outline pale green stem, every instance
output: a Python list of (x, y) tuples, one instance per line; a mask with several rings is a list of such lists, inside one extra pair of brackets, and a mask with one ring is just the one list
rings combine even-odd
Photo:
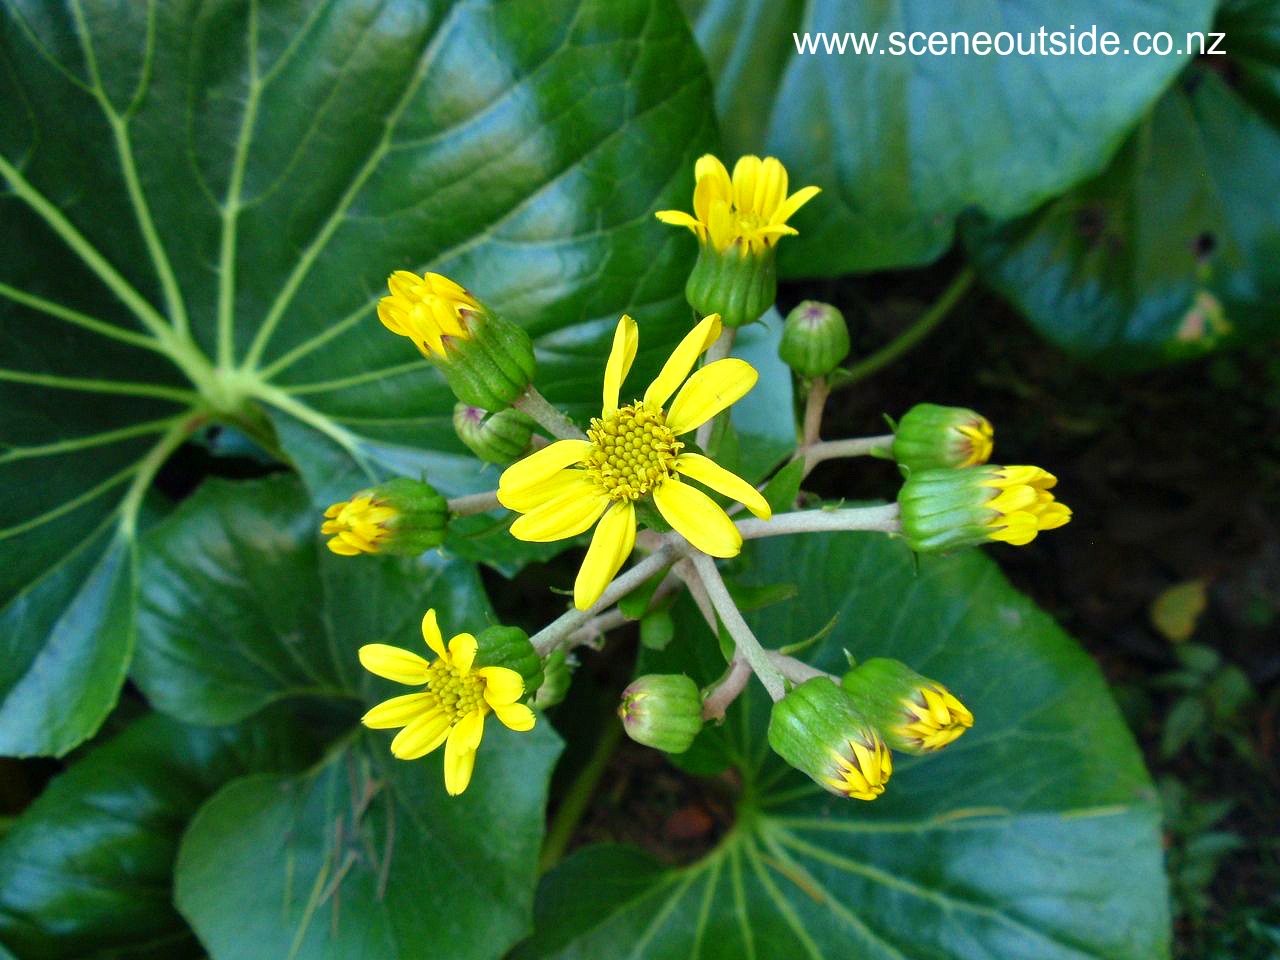
[(820, 463), (833, 459), (872, 455), (881, 450), (887, 452), (891, 450), (895, 438), (893, 434), (831, 441), (820, 441), (801, 448), (797, 453), (797, 457), (804, 456), (806, 475)]
[(880, 506), (797, 511), (776, 515), (771, 520), (747, 519), (735, 524), (744, 540), (803, 533), (818, 533), (844, 531), (877, 531), (887, 533), (900, 532), (899, 508), (897, 502)]
[(712, 558), (696, 550), (691, 555), (692, 562), (721, 621), (733, 639), (737, 651), (749, 664), (774, 701), (780, 700), (785, 693), (783, 679), (741, 614), (728, 591)]
[(449, 513), (456, 517), (463, 517), (488, 512), (503, 508), (498, 500), (496, 490), (449, 499), (447, 503)]
[(528, 415), (557, 439), (585, 439), (585, 434), (562, 412), (551, 404), (534, 386), (530, 385), (524, 393), (513, 401), (512, 406)]

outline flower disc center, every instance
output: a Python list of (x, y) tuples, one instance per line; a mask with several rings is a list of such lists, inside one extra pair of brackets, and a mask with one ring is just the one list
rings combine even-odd
[(646, 407), (641, 401), (620, 408), (607, 417), (593, 419), (587, 435), (593, 446), (586, 460), (595, 480), (614, 500), (635, 500), (647, 493), (674, 472), (675, 459), (683, 445), (666, 424), (664, 411)]
[(438, 707), (449, 717), (452, 725), (470, 713), (484, 710), (484, 680), (476, 674), (462, 675), (457, 668), (442, 661), (437, 661), (428, 668), (427, 688), (436, 699)]

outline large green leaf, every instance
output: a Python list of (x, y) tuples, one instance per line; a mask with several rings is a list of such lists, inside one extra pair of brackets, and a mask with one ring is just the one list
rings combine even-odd
[[(527, 930), (548, 782), (560, 741), (544, 721), (532, 733), (512, 734), (490, 719), (472, 785), (460, 799), (445, 794), (440, 753), (411, 763), (392, 760), (388, 732), (353, 733), (317, 768), (301, 776), (256, 776), (235, 781), (203, 808), (183, 847), (177, 902), (215, 958), (357, 956), (365, 943), (371, 957), (419, 957), (457, 935), (457, 956), (495, 956)], [(362, 643), (379, 642), (425, 651), (419, 627), (424, 610), (434, 607), (446, 632), (478, 631), (491, 619), (474, 566), (432, 554), (416, 559), (335, 557), (321, 544), (308, 496), (296, 477), (279, 476), (246, 483), (210, 481), (145, 538), (135, 679), (156, 707), (185, 720), (210, 724), (249, 716), (273, 701), (301, 697), (351, 723), (365, 707), (405, 690), (362, 671), (355, 652)]]
[(370, 734), (304, 777), (254, 776), (233, 782), (204, 806), (183, 842), (177, 870), (176, 902), (216, 960), (364, 957), (392, 960), (496, 958), (528, 931), (550, 770), (559, 751), (559, 740), (544, 721), (530, 733), (515, 734), (490, 719), (471, 786), (457, 799), (446, 796), (439, 751), (423, 761), (403, 762), (389, 756), (386, 735)]
[(1280, 331), (1280, 194), (1272, 186), (1280, 177), (1280, 110), (1274, 97), (1280, 86), (1280, 29), (1273, 4), (1229, 4), (1218, 25), (1229, 49), (1238, 43), (1247, 50), (1247, 82), (1237, 89), (1212, 70), (1198, 64), (1157, 105), (1104, 174), (1025, 218), (1009, 223), (974, 222), (965, 232), (969, 250), (986, 279), (1019, 307), (1042, 333), (1076, 354), (1106, 365), (1133, 367), (1200, 354), (1224, 342)]
[(266, 716), (236, 727), (189, 727), (155, 714), (134, 722), (125, 731), (90, 752), (50, 784), (0, 841), (0, 938), (27, 960), (85, 960), (92, 957), (171, 958), (197, 955), (193, 935), (171, 905), (172, 872), (182, 830), (199, 805), (229, 780), (256, 771), (296, 770), (315, 752), (307, 735), (284, 715)]
[[(899, 757), (886, 794), (870, 804), (832, 797), (781, 763), (764, 743), (768, 698), (752, 686), (716, 734), (743, 779), (734, 825), (714, 851), (696, 863), (674, 869), (634, 850), (609, 846), (586, 847), (545, 879), (539, 894), (535, 935), (519, 956), (547, 958), (841, 957), (948, 960), (1154, 960), (1168, 955), (1168, 917), (1156, 802), (1141, 760), (1095, 665), (1053, 622), (1007, 584), (991, 560), (976, 552), (922, 561), (917, 575), (906, 547), (874, 535), (845, 534), (769, 541), (746, 552), (746, 582), (771, 583), (781, 569), (801, 584), (804, 602), (778, 605), (747, 616), (758, 635), (771, 646), (802, 640), (839, 612), (839, 626), (810, 656), (817, 667), (839, 672), (845, 647), (855, 656), (895, 655), (951, 686), (975, 712), (976, 726), (948, 750), (927, 759)], [(688, 603), (679, 608), (678, 640), (660, 654), (647, 651), (644, 670), (687, 670), (704, 683), (714, 675), (704, 651), (716, 643)]]
[(437, 609), (442, 625), (475, 630), (487, 623), (488, 609), (475, 567), (431, 553), (414, 559), (376, 557), (338, 558), (323, 546), (307, 494), (295, 478), (282, 476), (247, 482), (210, 481), (145, 537), (134, 678), (155, 707), (190, 723), (225, 723), (243, 719), (274, 701), (293, 696), (358, 699), (372, 687), (370, 677), (359, 666), (355, 650), (366, 642), (420, 645), (419, 621), (430, 606)]
[(0, 748), (5, 753), (63, 753), (91, 733), (114, 702), (131, 651), (136, 517), (146, 489), (171, 451), (210, 418), (231, 421), (296, 461), (317, 498), (337, 500), (379, 474), (427, 472), (448, 493), (487, 483), (451, 433), (447, 390), (406, 342), (381, 330), (372, 307), (391, 268), (436, 269), (458, 278), (534, 333), (553, 397), (579, 400), (598, 390), (602, 352), (618, 314), (630, 310), (644, 325), (647, 369), (688, 321), (681, 295), (687, 264), (684, 240), (654, 221), (652, 211), (680, 201), (694, 157), (714, 144), (709, 85), (701, 57), (673, 0), (479, 0), (421, 3), (363, 0), (184, 0), (152, 2), (10, 0), (0, 12), (0, 463), (0, 540), (14, 547), (0, 577)]
[[(1207, 29), (1213, 0), (1178, 0), (1157, 4), (1133, 0), (992, 0), (982, 3), (850, 3), (843, 0), (682, 0), (716, 79), (716, 101), (729, 154), (770, 152), (786, 162), (795, 185), (820, 184), (825, 192), (795, 218), (800, 235), (780, 245), (780, 269), (798, 277), (930, 262), (950, 245), (956, 215), (971, 205), (999, 219), (1019, 215), (1102, 168), (1122, 138), (1188, 58), (1181, 53), (1169, 56), (891, 55), (891, 33), (978, 33), (1020, 33), (1025, 49), (1030, 33), (1096, 29), (1099, 37), (1112, 30), (1126, 49), (1137, 32), (1170, 31), (1181, 49), (1186, 32)], [(794, 33), (877, 34), (877, 53), (798, 54)]]

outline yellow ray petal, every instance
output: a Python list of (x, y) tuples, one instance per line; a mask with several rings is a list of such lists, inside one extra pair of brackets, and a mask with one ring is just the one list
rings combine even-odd
[(700, 222), (687, 212), (676, 210), (665, 210), (656, 212), (655, 216), (662, 222), (671, 225), (688, 227), (696, 233), (701, 227)]
[(423, 716), (411, 722), (392, 739), (391, 751), (397, 758), (405, 760), (414, 760), (426, 755), (436, 749), (444, 742), (450, 731), (449, 716), (442, 711)]
[(604, 516), (596, 530), (574, 585), (574, 600), (577, 610), (587, 610), (598, 600), (634, 547), (636, 528), (634, 504), (630, 501), (622, 501), (614, 504)]
[(721, 334), (720, 314), (711, 314), (698, 323), (680, 342), (670, 356), (656, 379), (650, 384), (643, 398), (646, 405), (657, 408), (661, 408), (689, 374), (698, 359)]
[(515, 702), (520, 699), (524, 692), (524, 684), (520, 674), (509, 668), (495, 666), (481, 667), (475, 672), (485, 680), (484, 696), (487, 703), (495, 709)]
[(774, 213), (770, 221), (775, 224), (785, 224), (796, 212), (821, 191), (818, 186), (808, 186), (797, 191), (785, 200)]
[(474, 766), (476, 752), (483, 734), (483, 716), (478, 711), (467, 715), (455, 725), (448, 735), (445, 746), (444, 771), (446, 790), (450, 795), (455, 796), (463, 793), (469, 784)]
[(421, 716), (437, 711), (436, 699), (434, 695), (429, 693), (416, 693), (394, 697), (378, 704), (369, 710), (362, 718), (362, 723), (367, 727), (375, 729), (395, 728), (404, 726)]
[(676, 462), (676, 471), (695, 480), (743, 504), (756, 516), (767, 521), (771, 516), (771, 509), (767, 501), (751, 484), (702, 455), (691, 453), (679, 455)]
[(551, 542), (575, 536), (587, 530), (600, 516), (610, 501), (607, 495), (593, 487), (585, 494), (574, 488), (553, 500), (519, 517), (510, 528), (511, 536), (527, 542)]
[(335, 537), (326, 542), (328, 547), (333, 553), (342, 556), (357, 556), (363, 552), (347, 543), (339, 537)]
[(559, 497), (573, 489), (577, 489), (584, 496), (596, 491), (596, 484), (590, 481), (587, 473), (583, 470), (570, 467), (562, 470), (543, 481), (530, 487), (516, 490), (499, 490), (498, 499), (506, 508), (518, 512), (529, 512)]
[(763, 160), (756, 190), (754, 208), (757, 215), (768, 219), (785, 199), (788, 183), (788, 174), (781, 162), (774, 157), (767, 157)]
[(691, 431), (734, 403), (752, 389), (758, 378), (758, 373), (750, 364), (738, 358), (726, 358), (707, 365), (693, 374), (681, 389), (672, 404), (667, 416), (667, 425), (677, 435)]
[(706, 223), (708, 231), (712, 244), (717, 251), (724, 253), (734, 242), (738, 237), (738, 231), (737, 220), (732, 211), (729, 203), (725, 200), (717, 199), (712, 202)]
[(754, 204), (757, 181), (761, 171), (761, 161), (759, 157), (754, 155), (743, 155), (735, 164), (732, 177), (733, 183), (734, 203), (738, 210), (743, 213), (754, 212)]
[(368, 644), (361, 647), (358, 652), (359, 661), (366, 670), (376, 675), (402, 684), (413, 685), (425, 684), (429, 665), (425, 659), (410, 651), (384, 644)]
[(659, 485), (653, 492), (654, 501), (659, 511), (669, 524), (696, 548), (712, 556), (725, 558), (735, 556), (740, 552), (742, 539), (733, 523), (721, 508), (705, 494), (688, 484), (675, 479), (670, 479)]
[(469, 633), (462, 633), (453, 637), (449, 643), (449, 663), (464, 676), (470, 672), (478, 647), (477, 639)]
[(429, 609), (424, 616), (421, 625), (422, 634), (427, 645), (439, 658), (447, 660), (446, 649), (434, 609)]
[(589, 452), (591, 445), (587, 440), (567, 439), (557, 441), (513, 464), (502, 473), (499, 480), (499, 494), (508, 491), (518, 491), (532, 487), (549, 478), (560, 471), (581, 461)]
[(602, 416), (606, 417), (617, 411), (620, 389), (630, 369), (638, 348), (638, 330), (635, 322), (629, 315), (623, 315), (617, 326), (611, 350), (606, 367), (603, 390), (603, 407)]
[(536, 716), (530, 708), (524, 704), (514, 703), (493, 708), (495, 713), (500, 721), (509, 728), (518, 732), (524, 732), (533, 728), (536, 722)]

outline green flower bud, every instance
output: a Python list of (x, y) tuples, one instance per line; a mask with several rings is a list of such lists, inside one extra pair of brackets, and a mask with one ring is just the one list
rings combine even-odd
[(331, 551), (342, 556), (353, 556), (363, 553), (378, 553), (415, 556), (443, 544), (448, 520), (447, 500), (427, 483), (407, 478), (397, 478), (351, 495), (349, 500), (333, 504), (325, 512), (326, 519), (321, 528), (321, 534), (331, 537), (327, 544)]
[(494, 411), (507, 407), (530, 386), (536, 368), (531, 340), (521, 327), (495, 314), (456, 282), (436, 273), (417, 275), (407, 271), (395, 271), (387, 281), (391, 294), (378, 302), (378, 316), (388, 330), (411, 339), (426, 358), (443, 373), (455, 395), (466, 404)]
[(772, 749), (790, 765), (808, 776), (825, 789), (837, 795), (871, 801), (881, 795), (892, 772), (892, 762), (889, 749), (868, 719), (861, 714), (848, 694), (827, 677), (815, 677), (794, 688), (773, 706), (767, 737)]
[(736, 328), (755, 322), (772, 306), (776, 298), (776, 249), (771, 246), (752, 250), (738, 243), (721, 252), (709, 244), (703, 244), (686, 286), (686, 299), (700, 316), (719, 313), (724, 326)]
[(491, 666), (505, 667), (519, 673), (524, 682), (524, 696), (536, 695), (544, 679), (543, 661), (530, 642), (527, 634), (519, 628), (495, 625), (483, 630), (476, 635), (478, 647), (474, 663), (477, 668)]
[(563, 701), (568, 692), (576, 663), (562, 650), (555, 650), (543, 660), (544, 677), (533, 704), (540, 709), (545, 709), (556, 705)]
[(485, 462), (503, 465), (509, 464), (527, 453), (535, 423), (529, 416), (514, 408), (508, 408), (489, 414), (483, 409), (460, 402), (455, 406), (452, 419), (456, 434), (469, 449)]
[(1057, 478), (1038, 467), (985, 465), (958, 469), (935, 469), (912, 472), (897, 496), (901, 512), (902, 535), (910, 547), (917, 552), (945, 551), (996, 540), (1020, 546), (1032, 541), (1040, 531), (1059, 527), (1070, 521), (1071, 511), (1049, 492)]
[(682, 674), (646, 675), (636, 679), (624, 690), (618, 712), (628, 736), (640, 743), (668, 753), (682, 753), (688, 750), (703, 725), (701, 693), (692, 679)]
[(833, 372), (849, 354), (851, 345), (848, 328), (843, 313), (833, 306), (815, 301), (803, 301), (786, 316), (779, 348), (780, 358), (798, 374), (807, 377), (825, 376)]
[(993, 451), (993, 427), (985, 417), (969, 409), (922, 403), (911, 408), (897, 424), (892, 454), (900, 465), (910, 471), (945, 468), (961, 468), (985, 464)]
[(840, 686), (852, 696), (858, 708), (877, 729), (892, 749), (914, 754), (921, 754), (939, 750), (955, 740), (973, 725), (973, 715), (949, 690), (937, 682), (924, 677), (899, 661), (887, 658), (871, 658), (844, 675)]

